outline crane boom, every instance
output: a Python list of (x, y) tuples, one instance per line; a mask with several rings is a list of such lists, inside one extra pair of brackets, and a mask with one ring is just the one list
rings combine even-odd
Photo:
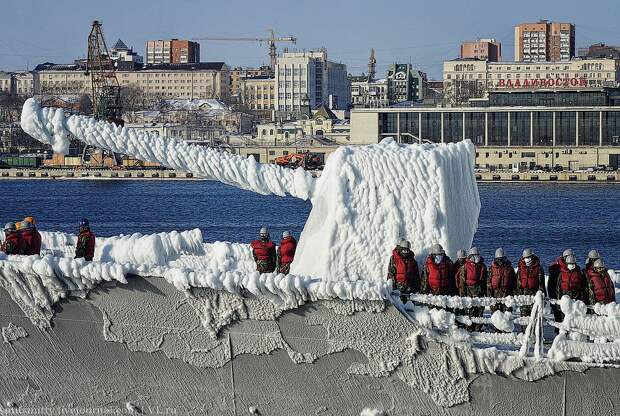
[(248, 37), (200, 37), (192, 38), (192, 40), (221, 41), (237, 41), (258, 42), (260, 43), (267, 42), (269, 46), (270, 67), (272, 71), (275, 70), (276, 60), (277, 56), (275, 42), (290, 42), (296, 45), (297, 38), (293, 36), (281, 37), (276, 37), (273, 29), (266, 30), (270, 33), (270, 37), (266, 38), (262, 38), (258, 37), (254, 38)]

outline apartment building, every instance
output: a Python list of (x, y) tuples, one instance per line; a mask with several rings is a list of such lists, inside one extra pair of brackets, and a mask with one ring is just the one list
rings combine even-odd
[(316, 51), (302, 52), (286, 52), (277, 58), (275, 71), (276, 93), (276, 109), (281, 112), (298, 112), (307, 111), (308, 108), (313, 109), (323, 104), (333, 109), (346, 109), (349, 104), (349, 86), (346, 65), (328, 61), (326, 49)]
[(501, 61), (501, 43), (496, 41), (495, 39), (478, 39), (474, 41), (463, 42), (460, 47), (460, 59), (475, 59), (486, 60), (492, 62), (496, 62)]
[(520, 62), (568, 61), (575, 57), (575, 25), (570, 23), (550, 22), (546, 20), (542, 20), (536, 23), (523, 23), (515, 26), (515, 61)]
[(189, 40), (170, 39), (168, 40), (150, 40), (146, 42), (146, 53), (147, 65), (166, 64), (175, 64), (200, 63), (200, 44)]

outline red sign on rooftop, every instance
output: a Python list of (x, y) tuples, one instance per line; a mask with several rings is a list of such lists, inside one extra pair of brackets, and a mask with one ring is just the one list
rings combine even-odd
[(573, 78), (526, 79), (522, 80), (518, 79), (513, 80), (509, 79), (499, 79), (495, 85), (495, 88), (518, 89), (532, 89), (555, 88), (566, 88), (587, 87), (588, 83), (586, 78), (573, 77)]

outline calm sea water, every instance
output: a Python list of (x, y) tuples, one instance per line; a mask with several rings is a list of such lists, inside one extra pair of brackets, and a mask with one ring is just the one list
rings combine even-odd
[[(80, 218), (88, 218), (94, 231), (99, 235), (105, 236), (138, 232), (147, 233), (195, 228), (201, 228), (206, 241), (251, 241), (262, 224), (268, 226), (274, 236), (279, 236), (283, 230), (289, 229), (298, 237), (310, 211), (311, 203), (292, 198), (259, 195), (214, 182), (200, 181), (166, 181), (2, 180), (0, 184), (0, 223), (32, 215), (38, 218), (40, 229), (75, 232)], [(502, 246), (511, 258), (517, 257), (525, 246), (532, 246), (546, 264), (559, 255), (564, 248), (573, 247), (581, 260), (590, 248), (598, 248), (610, 266), (620, 267), (620, 184), (508, 184), (479, 184), (479, 190), (482, 206), (478, 231), (475, 237), (475, 243), (487, 259), (492, 258), (495, 248)]]

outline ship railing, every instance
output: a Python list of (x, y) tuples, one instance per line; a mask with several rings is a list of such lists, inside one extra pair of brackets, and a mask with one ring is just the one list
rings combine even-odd
[[(407, 296), (408, 303), (401, 305), (403, 312), (408, 314), (411, 321), (427, 331), (429, 335), (447, 339), (465, 339), (477, 347), (496, 347), (514, 351), (521, 357), (546, 358), (557, 360), (568, 360), (612, 364), (620, 363), (620, 305), (614, 303), (588, 306), (581, 301), (576, 301), (566, 297), (561, 300), (547, 298), (540, 290), (533, 296), (511, 296), (503, 298), (494, 298), (484, 297), (476, 298), (420, 294), (411, 294)], [(490, 316), (471, 316), (473, 307), (486, 308), (500, 304), (504, 305), (506, 312), (496, 317)], [(517, 307), (531, 306), (530, 316), (523, 317), (515, 316)], [(555, 321), (553, 309), (560, 310), (565, 314), (564, 319), (560, 322)], [(430, 309), (444, 310), (442, 314), (430, 313)], [(397, 295), (394, 300), (400, 300)]]

